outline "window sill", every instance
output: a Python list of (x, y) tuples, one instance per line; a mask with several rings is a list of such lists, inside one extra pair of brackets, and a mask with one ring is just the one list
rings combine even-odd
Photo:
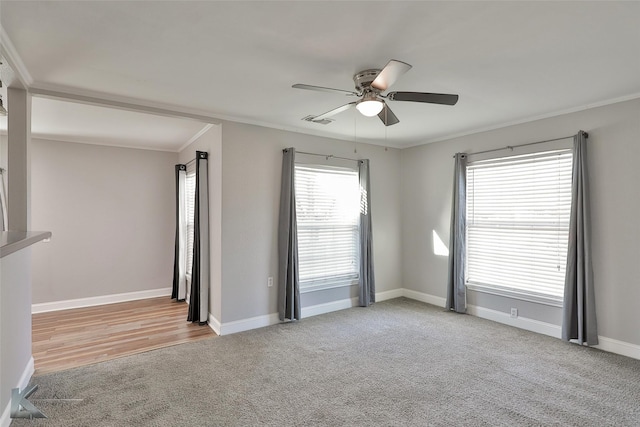
[(302, 286), (300, 288), (300, 293), (308, 293), (312, 292), (325, 290), (345, 287), (349, 287), (358, 285), (357, 281), (350, 283), (328, 283), (312, 285)]
[(555, 296), (531, 293), (512, 289), (495, 286), (468, 283), (466, 286), (468, 290), (500, 296), (534, 303), (547, 305), (557, 307), (563, 307), (563, 298)]

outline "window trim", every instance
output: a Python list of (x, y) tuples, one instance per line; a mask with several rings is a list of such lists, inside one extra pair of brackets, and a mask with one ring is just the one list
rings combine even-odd
[(524, 291), (516, 289), (512, 289), (505, 287), (486, 284), (474, 283), (465, 282), (466, 289), (476, 292), (499, 296), (519, 300), (546, 305), (557, 307), (563, 307), (563, 299), (561, 298), (550, 295), (538, 294), (531, 292)]
[[(195, 208), (195, 180), (196, 171), (195, 162), (187, 165), (185, 177), (185, 225), (184, 223), (185, 230), (185, 249), (186, 253), (185, 262), (185, 273), (187, 286), (190, 287), (192, 275), (191, 273), (192, 263), (188, 263), (189, 257), (193, 261), (192, 254), (193, 256), (193, 244), (189, 249), (189, 233), (190, 235), (189, 224), (190, 213), (189, 204), (190, 206), (189, 198), (190, 194), (189, 194), (187, 181), (191, 178), (194, 180), (193, 196), (194, 210)], [(192, 244), (195, 237), (193, 235), (194, 230), (192, 226), (191, 233)], [(191, 217), (191, 221), (193, 221), (194, 217)]]
[[(564, 298), (552, 295), (539, 293), (496, 285), (468, 281), (467, 268), (468, 244), (465, 242), (465, 285), (467, 289), (476, 292), (482, 293), (540, 304), (556, 307), (562, 307)], [(546, 142), (541, 144), (510, 147), (510, 151), (506, 153), (502, 152), (489, 152), (476, 155), (472, 153), (468, 154), (469, 158), (468, 163), (499, 160), (499, 159), (522, 155), (535, 155), (550, 151), (569, 150), (573, 150), (573, 138), (569, 137), (564, 139)]]
[(313, 292), (326, 290), (340, 288), (344, 288), (356, 286), (359, 284), (359, 279), (354, 279), (349, 283), (341, 283), (331, 282), (320, 284), (308, 285), (300, 288), (300, 293), (309, 293)]
[[(356, 286), (360, 283), (360, 275), (359, 266), (358, 266), (355, 277), (348, 281), (348, 279), (344, 279), (345, 281), (333, 278), (325, 280), (319, 280), (315, 283), (307, 285), (300, 284), (299, 289), (301, 294), (331, 289), (344, 288)], [(329, 171), (346, 171), (358, 173), (358, 169), (353, 167), (332, 165), (323, 163), (318, 163), (306, 161), (296, 161), (294, 165), (294, 175), (298, 166), (311, 168), (322, 169)], [(360, 256), (359, 252), (360, 250), (359, 245), (356, 244), (356, 249), (358, 253), (358, 260)], [(357, 228), (359, 233), (360, 224), (358, 220)]]

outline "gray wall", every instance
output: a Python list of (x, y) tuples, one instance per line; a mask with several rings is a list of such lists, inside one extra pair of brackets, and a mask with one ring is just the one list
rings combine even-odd
[(51, 242), (37, 245), (33, 247), (33, 304), (171, 287), (172, 282), (174, 234), (175, 230), (174, 181), (173, 169), (177, 159), (176, 153), (111, 147), (34, 139), (32, 145), (32, 229), (50, 231), (54, 234)]
[[(401, 247), (400, 222), (400, 154), (399, 150), (369, 145), (357, 144), (358, 153), (354, 154), (354, 143), (229, 122), (223, 122), (222, 127), (222, 245), (223, 321), (228, 322), (277, 312), (277, 285), (267, 288), (267, 277), (272, 276), (277, 283), (277, 235), (282, 159), (282, 149), (293, 146), (297, 150), (355, 158), (369, 158), (371, 162), (372, 212), (376, 283), (378, 292), (399, 288), (402, 284), (400, 255)], [(356, 288), (342, 288), (302, 294), (302, 305), (307, 306), (348, 298), (356, 294)]]
[[(402, 179), (402, 266), (404, 287), (440, 297), (446, 297), (447, 258), (432, 254), (431, 232), (435, 229), (448, 247), (453, 167), (452, 155), (456, 152), (472, 152), (571, 135), (582, 129), (589, 133), (589, 158), (592, 205), (593, 255), (599, 335), (640, 346), (640, 311), (635, 307), (640, 299), (640, 224), (637, 220), (640, 204), (637, 187), (640, 182), (640, 168), (636, 165), (640, 154), (640, 99), (630, 101), (606, 106), (412, 148), (401, 151)], [(518, 308), (520, 316), (560, 325), (560, 312), (558, 308), (473, 292), (468, 293), (468, 303), (508, 313), (511, 306)]]
[(32, 355), (31, 339), (32, 335), (31, 324), (30, 298), (31, 288), (31, 247), (11, 254), (0, 260), (0, 419), (3, 412), (9, 405), (11, 397), (11, 389), (16, 387), (23, 388), (26, 383), (20, 383), (22, 375), (31, 373), (26, 369), (29, 365)]

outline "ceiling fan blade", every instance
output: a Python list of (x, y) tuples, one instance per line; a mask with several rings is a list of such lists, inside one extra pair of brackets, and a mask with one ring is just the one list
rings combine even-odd
[(389, 100), (403, 101), (407, 101), (448, 105), (454, 105), (457, 103), (459, 96), (452, 94), (422, 93), (424, 92), (392, 92), (386, 95)]
[(358, 92), (349, 91), (338, 89), (315, 86), (303, 84), (295, 84), (291, 87), (293, 88), (311, 90), (318, 91), (334, 93), (339, 93), (345, 95), (350, 95), (359, 96)]
[(373, 81), (370, 86), (382, 91), (386, 91), (398, 78), (413, 67), (409, 64), (395, 60), (390, 60)]
[(391, 110), (386, 103), (385, 104), (382, 110), (378, 115), (378, 116), (385, 125), (386, 126), (390, 126), (399, 123), (399, 120)]
[(329, 111), (322, 114), (313, 118), (313, 121), (316, 121), (321, 120), (342, 112), (347, 110), (355, 106), (357, 102), (353, 102), (349, 103)]

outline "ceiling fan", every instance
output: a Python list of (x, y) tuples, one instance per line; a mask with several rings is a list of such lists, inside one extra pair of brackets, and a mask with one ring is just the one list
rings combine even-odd
[(383, 94), (397, 79), (413, 67), (409, 64), (395, 60), (390, 60), (382, 70), (376, 69), (369, 69), (356, 73), (353, 77), (356, 91), (350, 91), (303, 84), (293, 84), (293, 88), (335, 93), (351, 96), (358, 96), (359, 100), (341, 106), (317, 116), (307, 116), (305, 120), (316, 122), (321, 122), (329, 117), (347, 110), (355, 106), (364, 116), (371, 117), (377, 115), (386, 126), (394, 125), (400, 121), (387, 105), (385, 100), (402, 101), (407, 101), (448, 105), (456, 105), (459, 95), (417, 92), (390, 92)]

